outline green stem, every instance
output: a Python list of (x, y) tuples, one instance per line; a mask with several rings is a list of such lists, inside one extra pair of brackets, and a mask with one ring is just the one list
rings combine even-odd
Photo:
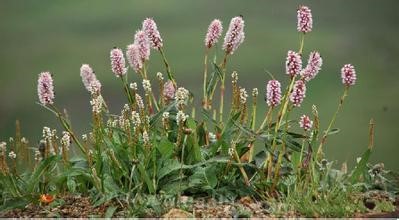
[(208, 54), (209, 50), (210, 49), (206, 48), (204, 59), (204, 73), (203, 90), (203, 107), (204, 109), (208, 109), (207, 91), (207, 78), (208, 60)]
[(133, 103), (133, 99), (131, 95), (130, 91), (128, 87), (126, 79), (122, 76), (120, 77), (124, 87), (125, 93), (128, 99), (130, 105), (134, 104)]
[(175, 80), (171, 71), (170, 66), (166, 58), (165, 53), (162, 47), (159, 50), (160, 53), (162, 57), (167, 73), (169, 80), (171, 80), (175, 88), (177, 88), (177, 86)]
[(301, 36), (300, 44), (299, 53), (300, 54), (302, 54), (303, 50), (304, 44), (305, 33), (304, 32)]
[(225, 84), (226, 68), (227, 58), (228, 54), (226, 53), (224, 57), (223, 62), (221, 66), (223, 74), (221, 81), (220, 90), (220, 101), (219, 118), (219, 122), (222, 127), (223, 119), (224, 101)]
[(322, 148), (325, 143), (327, 139), (328, 133), (330, 132), (331, 128), (334, 123), (336, 119), (336, 117), (338, 113), (342, 108), (346, 95), (347, 97), (349, 87), (347, 85), (344, 90), (344, 92), (341, 98), (338, 106), (328, 126), (326, 131), (325, 131), (318, 149), (317, 154), (319, 156), (321, 156), (322, 150)]

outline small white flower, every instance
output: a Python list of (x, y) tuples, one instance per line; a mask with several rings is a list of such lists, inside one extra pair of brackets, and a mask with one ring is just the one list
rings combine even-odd
[(237, 83), (238, 79), (238, 73), (236, 71), (232, 71), (234, 72), (231, 74), (232, 79), (232, 83)]
[(209, 140), (211, 143), (215, 143), (217, 140), (217, 138), (215, 134), (211, 132), (209, 132)]
[(146, 130), (144, 130), (142, 136), (143, 134), (143, 141), (145, 145), (146, 143), (146, 146), (149, 142), (149, 136)]
[(130, 88), (135, 91), (137, 91), (138, 87), (137, 88), (137, 84), (135, 81), (134, 83), (130, 83)]
[(12, 159), (16, 159), (17, 156), (15, 152), (14, 151), (10, 151), (8, 155), (8, 157)]
[(41, 154), (39, 150), (35, 150), (34, 157), (35, 161), (37, 161), (41, 160)]
[(151, 92), (152, 91), (151, 84), (149, 80), (145, 80), (145, 78), (142, 83), (144, 90), (146, 93), (147, 94)]
[(90, 102), (90, 103), (92, 107), (92, 112), (97, 114), (101, 113), (103, 101), (102, 96), (96, 96), (98, 97), (93, 97), (93, 98)]
[(161, 72), (157, 72), (156, 77), (157, 75), (158, 80), (163, 81), (164, 80), (163, 75)]
[(21, 143), (26, 144), (27, 144), (30, 142), (24, 137), (21, 138)]
[(252, 92), (252, 96), (255, 97), (259, 96), (258, 95), (258, 89), (257, 88), (253, 88)]
[(6, 151), (6, 142), (0, 142), (0, 151), (3, 155)]
[(184, 112), (180, 110), (179, 110), (176, 116), (176, 118), (177, 124), (184, 123), (188, 117), (188, 115), (184, 114)]
[(65, 149), (69, 149), (71, 142), (71, 137), (69, 132), (63, 131), (62, 133), (63, 135), (61, 139), (61, 144), (65, 147), (67, 148)]
[(134, 111), (133, 110), (131, 118), (134, 129), (135, 128), (139, 126), (140, 126), (141, 122), (140, 116), (138, 112)]
[(170, 116), (169, 112), (164, 112), (162, 115), (163, 119), (165, 120), (169, 119), (169, 114)]
[(184, 105), (186, 101), (187, 100), (189, 95), (189, 91), (186, 89), (182, 87), (181, 87), (179, 88), (178, 88), (175, 94), (176, 99), (177, 101), (177, 103), (180, 107), (180, 105)]
[(138, 94), (137, 93), (135, 97), (137, 105), (140, 110), (144, 109), (144, 103), (142, 97)]
[(245, 104), (247, 100), (248, 95), (245, 89), (246, 88), (240, 88), (240, 102), (241, 104)]
[(82, 137), (83, 141), (87, 141), (87, 134), (83, 134)]

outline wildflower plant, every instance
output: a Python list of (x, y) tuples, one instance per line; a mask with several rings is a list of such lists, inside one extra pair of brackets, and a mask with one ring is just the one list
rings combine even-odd
[[(57, 136), (57, 132), (45, 127), (43, 131), (43, 138), (38, 147), (24, 156), (36, 164), (33, 172), (21, 175), (10, 172), (10, 162), (21, 159), (19, 148), (28, 146), (26, 141), (18, 141), (18, 149), (9, 149), (4, 141), (0, 143), (0, 188), (4, 190), (0, 198), (7, 202), (16, 197), (28, 203), (42, 195), (80, 192), (90, 194), (97, 205), (110, 200), (115, 200), (133, 209), (143, 195), (157, 195), (165, 193), (175, 198), (175, 203), (179, 202), (183, 194), (206, 194), (216, 197), (251, 195), (263, 199), (280, 195), (288, 197), (293, 190), (307, 191), (314, 196), (320, 189), (315, 184), (321, 184), (332, 169), (323, 154), (323, 149), (329, 135), (337, 131), (333, 126), (337, 112), (333, 117), (326, 131), (321, 131), (316, 105), (311, 111), (301, 108), (301, 104), (306, 101), (306, 85), (320, 73), (323, 61), (319, 52), (314, 50), (310, 52), (307, 64), (303, 66), (304, 39), (313, 30), (313, 18), (309, 7), (300, 6), (297, 12), (297, 29), (301, 38), (298, 50), (289, 49), (281, 75), (287, 78), (286, 84), (275, 79), (266, 79), (258, 88), (248, 89), (241, 87), (237, 71), (231, 73), (232, 95), (230, 112), (224, 110), (225, 83), (229, 57), (238, 54), (238, 49), (245, 39), (243, 16), (232, 17), (222, 44), (223, 56), (214, 58), (209, 66), (208, 56), (216, 49), (223, 31), (222, 23), (218, 18), (212, 21), (205, 35), (204, 75), (202, 105), (200, 117), (196, 113), (191, 92), (177, 82), (165, 55), (164, 43), (154, 19), (146, 18), (128, 46), (114, 47), (110, 52), (110, 73), (121, 79), (127, 102), (117, 114), (110, 113), (101, 94), (102, 85), (90, 65), (84, 63), (79, 70), (84, 87), (91, 95), (92, 128), (81, 136), (76, 136), (66, 112), (61, 112), (56, 106), (53, 78), (58, 77), (45, 71), (39, 75), (38, 84), (39, 104), (53, 113), (59, 120), (64, 131)], [(346, 64), (340, 69), (344, 90), (337, 111), (341, 109), (349, 89), (356, 83), (356, 73), (352, 64)], [(342, 176), (345, 181), (360, 181), (373, 145), (372, 142), (355, 170)], [(160, 52), (167, 75), (148, 69), (151, 49)], [(219, 85), (220, 99), (219, 105), (214, 105), (214, 95)], [(289, 116), (292, 111), (303, 113), (300, 118), (291, 120)], [(267, 109), (259, 109), (260, 96), (264, 96)], [(258, 112), (265, 116), (259, 120), (255, 117)], [(136, 82), (128, 80), (127, 75), (132, 75), (129, 79), (136, 78)], [(80, 150), (74, 153), (70, 150), (76, 147)], [(337, 187), (329, 184), (323, 193), (328, 193), (328, 186)], [(138, 90), (140, 84), (143, 88), (143, 94)], [(296, 184), (287, 184), (293, 179)], [(374, 137), (371, 129), (370, 138)]]

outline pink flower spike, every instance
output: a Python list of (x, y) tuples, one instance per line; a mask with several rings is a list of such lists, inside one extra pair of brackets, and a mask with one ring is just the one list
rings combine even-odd
[(126, 74), (127, 70), (125, 62), (125, 59), (122, 50), (118, 48), (115, 48), (111, 50), (110, 55), (112, 71), (117, 77), (120, 77)]
[(228, 29), (224, 39), (223, 50), (228, 54), (233, 54), (234, 52), (244, 40), (245, 36), (244, 29), (244, 21), (242, 17), (241, 16), (237, 16), (237, 17), (232, 18)]
[(142, 60), (142, 61), (149, 60), (150, 54), (150, 42), (145, 32), (141, 30), (138, 30), (135, 35), (134, 40), (134, 45), (135, 43), (138, 47), (140, 56)]
[(268, 106), (274, 107), (280, 104), (281, 102), (281, 85), (279, 81), (275, 80), (269, 80), (266, 87), (266, 101)]
[(175, 94), (175, 88), (172, 81), (170, 80), (168, 80), (164, 85), (163, 96), (169, 100), (172, 100), (174, 98)]
[(82, 79), (82, 81), (87, 91), (92, 92), (94, 92), (93, 89), (96, 91), (101, 91), (101, 83), (97, 79), (95, 74), (92, 68), (87, 64), (82, 64), (81, 68), (80, 69), (80, 75)]
[(356, 72), (354, 66), (350, 64), (346, 64), (342, 67), (341, 72), (342, 83), (348, 87), (354, 85), (356, 83), (357, 75), (356, 77)]
[(163, 41), (157, 28), (157, 26), (155, 22), (152, 18), (147, 18), (143, 21), (142, 25), (142, 29), (146, 34), (151, 44), (151, 48), (159, 50), (162, 46), (163, 48)]
[(308, 131), (312, 128), (313, 124), (313, 120), (312, 122), (309, 117), (305, 115), (303, 115), (300, 117), (299, 126), (302, 128), (306, 131)]
[(309, 7), (305, 6), (300, 6), (297, 11), (297, 28), (298, 32), (301, 32), (306, 33), (311, 32), (313, 24), (313, 21), (311, 11)]
[(127, 46), (126, 56), (130, 65), (134, 70), (137, 74), (142, 69), (143, 65), (138, 46), (135, 44), (131, 44)]
[(221, 21), (217, 19), (214, 19), (209, 26), (208, 29), (205, 39), (205, 46), (208, 48), (210, 48), (215, 45), (218, 41), (218, 40), (222, 33), (223, 29)]
[(291, 75), (289, 76), (293, 77), (296, 75), (300, 74), (300, 72), (302, 68), (302, 64), (301, 55), (295, 51), (289, 50), (287, 54), (286, 63), (286, 74)]
[(54, 103), (53, 101), (55, 97), (54, 90), (52, 75), (48, 72), (43, 72), (39, 74), (37, 91), (38, 91), (39, 100), (41, 104), (45, 105)]
[(293, 104), (296, 107), (300, 107), (301, 104), (306, 96), (306, 87), (305, 82), (301, 80), (297, 80), (294, 85), (293, 90), (290, 96), (290, 100)]
[(323, 62), (322, 57), (321, 57), (319, 52), (315, 51), (312, 51), (309, 56), (308, 63), (304, 70), (301, 71), (301, 75), (304, 80), (309, 81), (312, 79), (314, 79), (320, 70)]

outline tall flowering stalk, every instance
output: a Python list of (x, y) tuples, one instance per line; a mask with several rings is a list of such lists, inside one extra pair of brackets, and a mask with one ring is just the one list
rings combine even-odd
[(327, 139), (328, 133), (330, 132), (331, 128), (335, 121), (336, 117), (338, 113), (342, 108), (345, 99), (348, 94), (349, 87), (355, 85), (357, 77), (356, 75), (356, 71), (353, 65), (351, 64), (345, 64), (341, 69), (341, 79), (344, 86), (344, 92), (340, 99), (339, 104), (325, 132), (324, 133), (317, 152), (317, 156), (319, 159), (322, 155), (322, 148), (325, 143)]
[(144, 31), (150, 41), (151, 45), (152, 48), (158, 50), (160, 53), (162, 57), (166, 70), (168, 77), (168, 79), (172, 81), (174, 87), (177, 88), (177, 85), (172, 72), (168, 61), (166, 57), (163, 45), (163, 40), (159, 32), (156, 22), (151, 18), (147, 18), (143, 21), (142, 26), (142, 31)]
[(203, 108), (208, 109), (207, 87), (207, 83), (208, 55), (209, 51), (218, 41), (222, 33), (223, 29), (221, 21), (218, 19), (214, 19), (209, 26), (205, 38), (205, 46), (204, 67), (204, 72), (203, 93)]
[(232, 55), (243, 42), (245, 38), (244, 27), (245, 25), (242, 16), (239, 16), (232, 18), (228, 29), (225, 36), (223, 46), (223, 50), (225, 51), (225, 55), (222, 63), (220, 66), (223, 72), (223, 75), (221, 80), (220, 91), (220, 99), (219, 118), (219, 122), (222, 123), (223, 119), (224, 98), (225, 88), (225, 78), (227, 58), (228, 55)]
[(85, 87), (88, 92), (92, 92), (93, 87), (96, 91), (101, 91), (101, 84), (99, 80), (97, 78), (92, 68), (87, 64), (82, 64), (81, 68), (80, 69), (80, 75), (82, 79), (82, 81)]
[[(303, 6), (300, 6), (297, 12), (297, 31), (301, 32), (300, 39), (300, 44), (298, 52), (289, 51), (287, 55), (286, 66), (286, 73), (291, 76), (291, 80), (289, 85), (286, 91), (284, 96), (283, 103), (278, 114), (277, 120), (275, 128), (275, 133), (272, 144), (271, 152), (274, 152), (276, 149), (276, 145), (277, 133), (280, 128), (281, 123), (284, 117), (288, 115), (289, 111), (288, 105), (290, 97), (289, 98), (290, 94), (293, 89), (294, 85), (297, 75), (299, 75), (302, 68), (302, 62), (301, 57), (304, 45), (305, 34), (311, 31), (313, 22), (310, 10), (301, 10), (304, 9), (308, 9), (308, 7), (303, 8)], [(285, 150), (285, 146), (283, 141), (282, 151), (280, 152), (278, 161), (275, 167), (275, 176), (272, 189), (273, 191), (279, 177), (278, 173), (281, 161), (281, 158)], [(267, 178), (271, 177), (273, 166), (273, 162), (271, 154), (269, 154), (265, 162), (265, 167), (267, 164), (268, 172)], [(288, 125), (286, 125), (285, 133), (288, 129)]]
[(125, 92), (130, 104), (134, 103), (133, 102), (133, 99), (131, 95), (130, 91), (128, 87), (127, 81), (126, 81), (124, 76), (125, 76), (127, 72), (126, 63), (123, 53), (121, 49), (115, 47), (115, 48), (112, 49), (110, 53), (111, 67), (112, 72), (114, 73), (116, 77), (120, 78), (124, 87)]
[(66, 119), (65, 115), (60, 112), (53, 104), (54, 104), (54, 89), (52, 75), (48, 72), (43, 72), (39, 74), (38, 83), (38, 94), (40, 103), (43, 107), (47, 109), (56, 115), (64, 129), (68, 131), (71, 135), (71, 136), (74, 141), (78, 146), (83, 153), (85, 153), (85, 150), (79, 141), (74, 134), (68, 120)]

